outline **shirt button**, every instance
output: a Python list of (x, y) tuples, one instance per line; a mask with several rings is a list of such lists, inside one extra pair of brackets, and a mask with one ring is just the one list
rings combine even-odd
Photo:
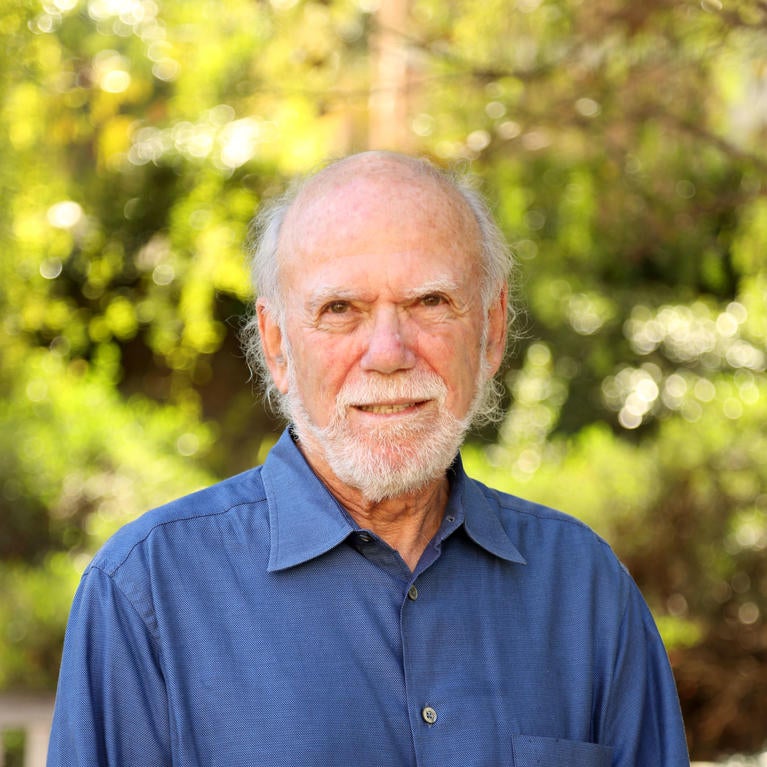
[(360, 543), (367, 543), (371, 542), (372, 538), (371, 537), (368, 533), (362, 533), (358, 534), (357, 538)]
[(407, 593), (408, 598), (413, 601), (417, 600), (418, 596), (418, 590), (415, 585), (411, 585)]
[(438, 717), (436, 711), (433, 707), (429, 706), (425, 706), (421, 711), (421, 715), (423, 719), (427, 724), (432, 725), (436, 723)]

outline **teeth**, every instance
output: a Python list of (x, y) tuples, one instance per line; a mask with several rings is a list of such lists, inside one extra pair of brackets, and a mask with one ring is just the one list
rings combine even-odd
[(366, 412), (377, 414), (388, 414), (401, 412), (411, 407), (413, 403), (405, 403), (407, 404), (389, 405), (360, 405), (360, 409)]

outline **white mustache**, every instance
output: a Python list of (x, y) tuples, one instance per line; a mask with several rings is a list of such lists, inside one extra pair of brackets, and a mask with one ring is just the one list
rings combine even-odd
[(447, 387), (440, 377), (435, 374), (425, 372), (410, 374), (401, 378), (371, 378), (345, 385), (338, 394), (336, 400), (336, 410), (341, 413), (352, 406), (411, 402), (420, 402), (431, 400), (443, 402), (447, 395)]

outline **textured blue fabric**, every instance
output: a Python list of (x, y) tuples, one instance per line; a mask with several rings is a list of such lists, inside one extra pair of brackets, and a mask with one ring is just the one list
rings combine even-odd
[(554, 511), (487, 488), (466, 477), (458, 459), (451, 470), (451, 495), (442, 527), (412, 574), (397, 554), (373, 534), (358, 529), (309, 468), (287, 432), (262, 466), (142, 516), (109, 541), (85, 572), (73, 606), (66, 639), (48, 761), (49, 767), (335, 767), (505, 767), (679, 767), (689, 765), (675, 688), (663, 648), (643, 599), (607, 545), (581, 523)]

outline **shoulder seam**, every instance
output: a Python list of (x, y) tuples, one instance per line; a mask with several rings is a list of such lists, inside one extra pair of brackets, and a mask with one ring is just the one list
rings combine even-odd
[(262, 497), (239, 502), (215, 512), (209, 512), (197, 514), (191, 514), (173, 519), (158, 522), (149, 529), (145, 535), (133, 544), (122, 559), (111, 567), (107, 568), (97, 563), (93, 563), (89, 566), (100, 570), (111, 579), (119, 569), (124, 565), (136, 548), (148, 540), (155, 531), (166, 526), (195, 519), (200, 519), (220, 516), (228, 513), (237, 508), (264, 502), (266, 498), (265, 492)]
[(96, 571), (109, 580), (112, 586), (121, 596), (130, 607), (142, 624), (151, 640), (154, 650), (155, 658), (159, 661), (160, 654), (158, 642), (158, 638), (155, 633), (147, 623), (146, 620), (132, 600), (119, 584), (114, 577), (114, 573), (110, 573), (99, 565), (91, 563), (83, 574), (83, 580), (90, 571)]
[[(520, 500), (523, 504), (517, 505), (513, 501), (516, 497), (485, 486), (485, 495), (491, 495), (500, 507), (512, 512), (552, 522), (565, 524), (575, 527), (588, 534), (610, 550), (613, 550), (609, 543), (586, 523), (574, 516), (532, 501)], [(531, 508), (523, 508), (526, 506)]]

